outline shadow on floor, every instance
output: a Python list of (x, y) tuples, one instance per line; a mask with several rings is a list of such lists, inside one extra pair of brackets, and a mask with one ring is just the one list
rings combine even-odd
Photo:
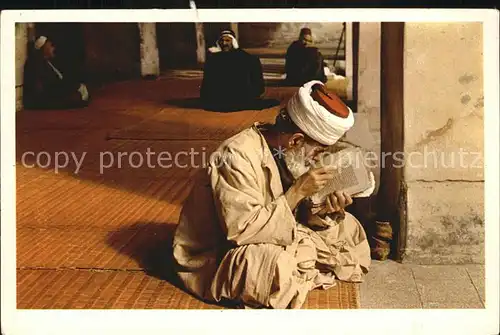
[(274, 107), (280, 105), (280, 101), (276, 99), (269, 98), (265, 98), (250, 102), (242, 108), (226, 107), (221, 106), (219, 107), (210, 107), (204, 106), (200, 98), (195, 98), (173, 99), (165, 101), (168, 105), (180, 108), (189, 109), (201, 109), (210, 112), (236, 112), (252, 110), (262, 110)]
[[(126, 255), (136, 260), (140, 267), (143, 268), (146, 274), (168, 282), (174, 286), (197, 299), (199, 299), (185, 289), (183, 285), (175, 274), (174, 269), (172, 244), (175, 231), (177, 224), (171, 223), (149, 222), (139, 222), (130, 226), (121, 228), (115, 232), (110, 232), (107, 238), (107, 244), (118, 252)], [(238, 308), (237, 304), (233, 302), (224, 301), (216, 305), (228, 308)], [(204, 301), (205, 303), (214, 305), (214, 302)]]
[(175, 279), (172, 264), (172, 243), (176, 225), (177, 224), (171, 223), (143, 222), (139, 222), (129, 226), (120, 228), (118, 231), (111, 232), (108, 236), (107, 241), (108, 245), (113, 248), (118, 252), (124, 254), (137, 261), (140, 267), (144, 269), (149, 275), (162, 279)]
[(170, 99), (165, 101), (168, 105), (181, 108), (192, 109), (203, 109), (203, 105), (201, 100), (197, 97), (191, 97), (193, 98), (174, 99)]

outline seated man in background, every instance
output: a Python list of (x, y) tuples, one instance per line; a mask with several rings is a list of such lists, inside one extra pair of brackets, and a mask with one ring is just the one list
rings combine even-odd
[(25, 107), (29, 109), (64, 109), (84, 107), (88, 105), (89, 98), (89, 93), (85, 84), (79, 82), (62, 73), (53, 63), (55, 56), (55, 46), (46, 36), (40, 36), (34, 43), (34, 51), (30, 56), (25, 64), (23, 98)]
[(232, 111), (250, 109), (260, 109), (270, 107), (269, 101), (260, 99), (265, 90), (261, 63), (259, 58), (246, 52), (239, 47), (233, 31), (229, 30), (222, 31), (219, 39), (216, 43), (216, 47), (210, 48), (207, 55), (200, 95), (205, 109), (217, 111)]
[[(335, 285), (335, 278), (345, 281), (360, 282), (370, 266), (370, 251), (365, 232), (356, 218), (343, 209), (353, 202), (350, 196), (342, 192), (335, 192), (329, 196), (325, 206), (318, 211), (310, 206), (307, 198), (323, 188), (334, 175), (332, 170), (324, 167), (311, 169), (311, 161), (330, 146), (334, 145), (354, 123), (352, 111), (337, 97), (326, 92), (321, 82), (313, 81), (303, 86), (277, 116), (275, 124), (263, 125), (256, 124), (223, 142), (211, 157), (208, 167), (200, 172), (199, 178), (183, 206), (173, 242), (174, 267), (178, 276), (188, 290), (202, 299), (214, 302), (224, 300), (236, 301), (245, 307), (284, 308), (301, 308), (309, 291), (317, 287), (328, 288)], [(317, 89), (324, 93), (316, 94)]]
[(313, 39), (311, 29), (307, 28), (302, 28), (300, 32), (299, 39), (292, 43), (287, 50), (285, 63), (286, 81), (290, 86), (301, 86), (309, 81), (316, 80), (326, 83), (327, 79), (324, 69), (326, 65), (324, 58), (318, 48), (312, 46), (313, 44)]

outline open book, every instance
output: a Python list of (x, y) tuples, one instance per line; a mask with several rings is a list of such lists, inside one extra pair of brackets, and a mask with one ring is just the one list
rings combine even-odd
[(327, 166), (331, 166), (335, 167), (335, 177), (327, 183), (325, 187), (317, 193), (310, 197), (314, 206), (320, 206), (324, 204), (328, 195), (336, 191), (343, 191), (351, 196), (369, 189), (372, 185), (369, 172), (365, 165), (363, 153), (359, 148), (348, 148), (334, 153), (327, 152), (321, 155), (320, 159), (315, 165), (316, 167)]

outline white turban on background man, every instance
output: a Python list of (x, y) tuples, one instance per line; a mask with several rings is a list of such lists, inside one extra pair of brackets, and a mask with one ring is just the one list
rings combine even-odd
[(38, 50), (40, 50), (45, 44), (47, 40), (47, 37), (45, 36), (41, 36), (37, 38), (34, 43), (34, 48)]
[(287, 107), (287, 111), (291, 119), (303, 132), (316, 141), (325, 145), (334, 145), (354, 124), (354, 118), (352, 110), (341, 101), (341, 99), (332, 93), (328, 93), (324, 88), (324, 84), (320, 81), (310, 81), (299, 88), (298, 92), (289, 100)]

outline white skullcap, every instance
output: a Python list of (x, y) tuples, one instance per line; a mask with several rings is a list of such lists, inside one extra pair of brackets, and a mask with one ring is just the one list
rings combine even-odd
[(348, 107), (349, 115), (345, 118), (340, 117), (331, 112), (321, 105), (311, 97), (312, 87), (317, 84), (324, 85), (321, 81), (310, 81), (299, 88), (298, 92), (290, 99), (287, 105), (287, 112), (292, 120), (303, 132), (316, 141), (325, 145), (334, 145), (354, 124), (354, 117), (351, 109)]
[(35, 49), (39, 50), (40, 49), (44, 46), (47, 40), (47, 37), (43, 36), (40, 36), (39, 38), (35, 40), (34, 45)]

